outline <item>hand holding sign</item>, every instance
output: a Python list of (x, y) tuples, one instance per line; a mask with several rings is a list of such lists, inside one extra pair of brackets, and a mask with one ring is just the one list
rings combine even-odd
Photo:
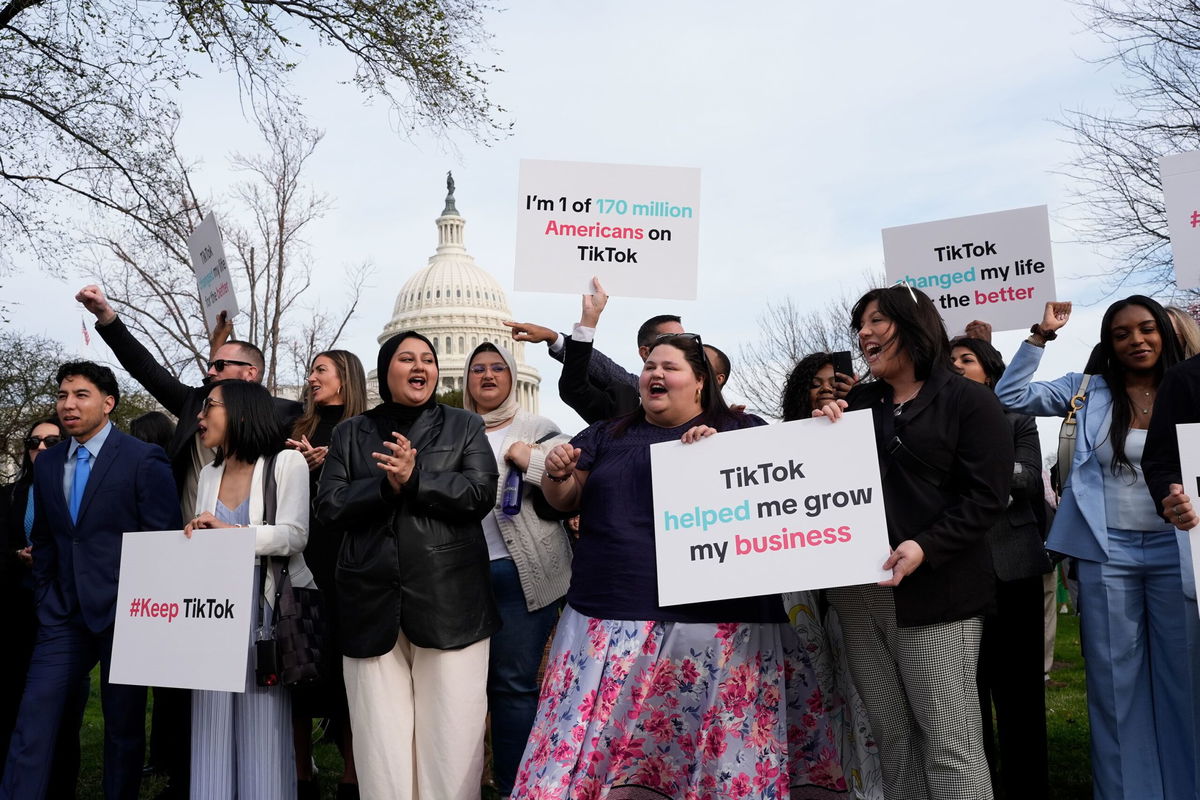
[(1164, 515), (1174, 524), (1177, 529), (1185, 531), (1190, 530), (1200, 521), (1195, 512), (1191, 502), (1191, 498), (1185, 493), (1182, 484), (1170, 484), (1170, 495), (1162, 500)]

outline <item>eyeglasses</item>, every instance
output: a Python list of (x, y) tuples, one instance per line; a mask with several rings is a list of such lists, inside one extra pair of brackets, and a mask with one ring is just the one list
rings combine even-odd
[(201, 409), (201, 413), (207, 414), (213, 406), (218, 406), (222, 407), (225, 406), (225, 402), (215, 400), (210, 396), (203, 398)]
[(494, 374), (502, 374), (509, 369), (508, 364), (501, 362), (497, 362), (489, 364), (475, 364), (470, 367), (470, 372), (475, 375), (482, 375), (490, 370)]
[(218, 373), (223, 372), (228, 365), (247, 366), (255, 366), (249, 362), (229, 359), (217, 359), (210, 361), (208, 365), (210, 370), (213, 370)]
[(31, 451), (39, 449), (39, 445), (43, 445), (47, 448), (51, 448), (62, 441), (63, 437), (56, 435), (50, 435), (42, 437), (31, 435), (24, 440), (25, 449)]

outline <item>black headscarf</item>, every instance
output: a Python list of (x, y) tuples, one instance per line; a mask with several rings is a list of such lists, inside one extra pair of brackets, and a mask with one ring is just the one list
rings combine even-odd
[(401, 332), (390, 338), (381, 345), (377, 360), (377, 377), (379, 393), (382, 402), (366, 413), (370, 417), (392, 430), (406, 435), (412, 424), (423, 412), (436, 406), (436, 387), (427, 402), (420, 406), (410, 406), (393, 401), (391, 392), (388, 386), (388, 373), (391, 362), (401, 342), (409, 338), (415, 338), (424, 342), (430, 348), (437, 366), (438, 362), (436, 348), (430, 340), (418, 332), (410, 330)]

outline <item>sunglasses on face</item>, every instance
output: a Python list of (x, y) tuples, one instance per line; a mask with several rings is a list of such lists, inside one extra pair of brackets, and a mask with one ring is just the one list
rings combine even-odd
[(201, 413), (207, 414), (213, 407), (226, 405), (223, 401), (217, 401), (210, 396), (203, 399), (201, 407)]
[(208, 362), (209, 369), (219, 373), (224, 371), (227, 366), (231, 365), (244, 366), (248, 367), (253, 365), (248, 362), (238, 360), (226, 359), (218, 359)]
[(489, 364), (475, 364), (470, 367), (470, 373), (477, 375), (483, 375), (489, 370), (494, 374), (502, 374), (508, 370), (507, 364), (499, 362)]
[(39, 449), (39, 445), (43, 445), (47, 448), (51, 448), (62, 441), (63, 437), (56, 435), (50, 435), (42, 437), (31, 435), (24, 440), (25, 449), (31, 451)]

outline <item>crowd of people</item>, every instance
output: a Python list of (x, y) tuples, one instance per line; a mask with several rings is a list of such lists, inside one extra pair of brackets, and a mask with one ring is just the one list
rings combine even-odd
[[(932, 300), (906, 283), (869, 291), (849, 316), (867, 372), (838, 371), (839, 355), (815, 352), (799, 360), (779, 394), (783, 418), (836, 425), (848, 410), (872, 413), (890, 549), (880, 583), (666, 606), (657, 599), (651, 445), (674, 440), (685, 444), (768, 423), (722, 396), (734, 365), (674, 315), (653, 316), (636, 333), (640, 372), (628, 373), (593, 346), (607, 297), (598, 283), (569, 334), (529, 323), (509, 323), (512, 341), (544, 344), (563, 365), (559, 394), (589, 425), (574, 436), (518, 405), (515, 358), (501, 341), (484, 341), (467, 357), (462, 409), (440, 403), (437, 347), (419, 331), (400, 332), (380, 345), (376, 363), (379, 403), (371, 407), (362, 361), (343, 349), (316, 355), (300, 402), (273, 397), (262, 385), (263, 353), (219, 322), (204, 384), (190, 387), (173, 376), (127, 328), (95, 285), (77, 294), (122, 367), (171, 415), (148, 413), (123, 434), (110, 420), (121, 391), (110, 368), (81, 360), (60, 366), (55, 414), (30, 420), (17, 481), (0, 491), (3, 579), (11, 643), (0, 688), (0, 800), (74, 797), (80, 761), (78, 733), (97, 662), (104, 724), (103, 791), (109, 800), (137, 798), (144, 771), (147, 688), (109, 681), (122, 532), (182, 530), (192, 540), (235, 527), (254, 527), (257, 621), (248, 631), (243, 692), (154, 688), (149, 764), (168, 777), (163, 798), (293, 800), (319, 797), (312, 761), (313, 718), (323, 719), (343, 758), (338, 798), (475, 800), (486, 772), (502, 798), (531, 800), (679, 798), (1033, 800), (1050, 796), (1045, 699), (1045, 577), (1065, 558), (1078, 582), (1095, 798), (1197, 798), (1200, 625), (1186, 532), (1200, 522), (1182, 472), (1175, 423), (1200, 421), (1200, 331), (1192, 320), (1138, 294), (1110, 306), (1084, 372), (1033, 382), (1041, 354), (1071, 317), (1070, 303), (1049, 303), (1007, 367), (982, 321), (951, 342)], [(282, 575), (298, 590), (319, 589), (330, 628), (319, 681), (292, 688), (258, 679), (255, 658), (280, 599)], [(1078, 432), (1063, 444), (1054, 492), (1046, 490), (1035, 416), (1066, 417)]]

